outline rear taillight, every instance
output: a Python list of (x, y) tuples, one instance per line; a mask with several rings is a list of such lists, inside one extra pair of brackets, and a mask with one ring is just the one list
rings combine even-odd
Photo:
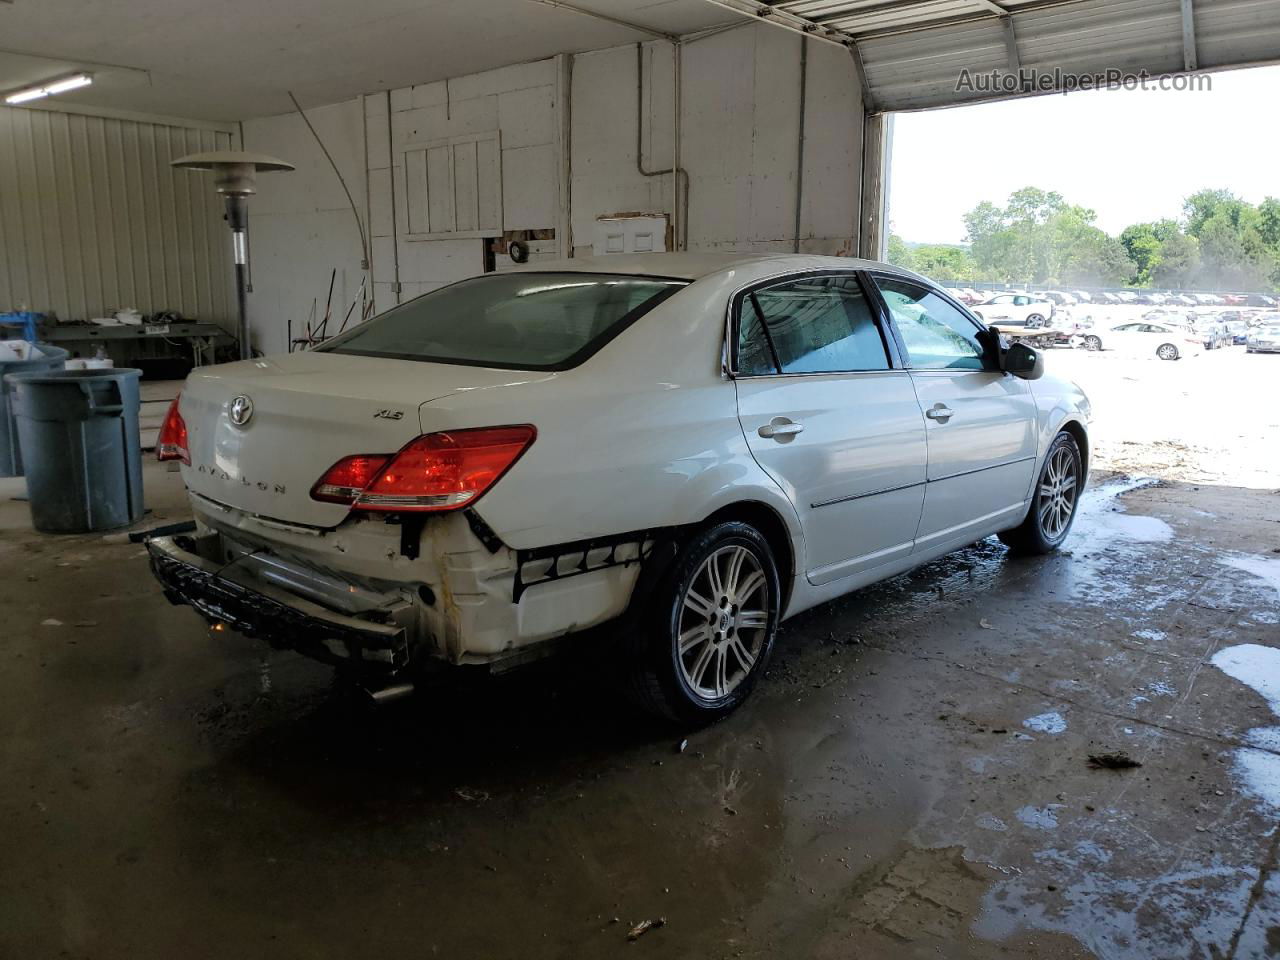
[(311, 490), (311, 498), (322, 501), (349, 504), (375, 479), (379, 471), (391, 460), (391, 455), (384, 454), (347, 456), (334, 464)]
[(191, 463), (188, 445), (188, 433), (186, 425), (179, 411), (180, 394), (172, 402), (167, 412), (159, 433), (156, 448), (156, 456), (159, 461), (169, 461), (178, 460), (187, 465)]
[(312, 488), (313, 499), (349, 504), (356, 509), (380, 511), (446, 511), (472, 504), (516, 462), (537, 436), (531, 424), (439, 432), (418, 437), (394, 455), (361, 455), (346, 457), (334, 464)]

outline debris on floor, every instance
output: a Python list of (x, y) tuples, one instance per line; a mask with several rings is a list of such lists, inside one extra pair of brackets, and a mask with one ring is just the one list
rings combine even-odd
[(1099, 754), (1090, 754), (1087, 759), (1089, 768), (1096, 769), (1120, 770), (1141, 767), (1142, 763), (1121, 752), (1111, 752)]
[(635, 941), (649, 931), (664, 926), (666, 922), (665, 918), (659, 918), (652, 920), (648, 919), (642, 920), (635, 924), (629, 931), (627, 935), (627, 941)]

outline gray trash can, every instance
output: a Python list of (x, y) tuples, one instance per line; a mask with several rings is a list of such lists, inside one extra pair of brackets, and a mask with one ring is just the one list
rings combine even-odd
[(0, 477), (22, 476), (23, 472), (16, 427), (8, 402), (8, 391), (3, 388), (3, 378), (8, 373), (35, 372), (62, 369), (69, 354), (67, 350), (43, 343), (35, 343), (36, 348), (44, 355), (35, 359), (19, 361), (0, 361)]
[(78, 533), (106, 530), (135, 523), (144, 516), (139, 427), (139, 369), (127, 369), (69, 370), (11, 374), (4, 377), (23, 455), (33, 526), (39, 531), (53, 533)]

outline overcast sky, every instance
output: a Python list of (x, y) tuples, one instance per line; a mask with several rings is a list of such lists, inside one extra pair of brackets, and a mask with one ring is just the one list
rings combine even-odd
[(1211, 74), (1211, 92), (1133, 91), (1095, 91), (1037, 97), (969, 107), (896, 115), (894, 131), (889, 219), (895, 232), (909, 242), (961, 243), (966, 238), (962, 215), (983, 199), (1002, 205), (1013, 190), (1029, 185), (1060, 192), (1067, 201), (1097, 210), (1097, 225), (1114, 235), (1132, 223), (1179, 216), (1183, 197), (1202, 188), (1227, 188), (1255, 204), (1268, 195), (1280, 196), (1280, 127), (1272, 112), (1280, 98), (1280, 66)]

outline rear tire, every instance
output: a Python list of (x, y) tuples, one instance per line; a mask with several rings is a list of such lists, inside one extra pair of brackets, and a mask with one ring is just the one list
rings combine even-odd
[(1049, 553), (1057, 549), (1066, 538), (1074, 521), (1084, 484), (1083, 461), (1076, 439), (1065, 429), (1056, 436), (1047, 453), (1027, 515), (1018, 527), (998, 534), (1000, 540), (1015, 552), (1033, 555)]
[(701, 726), (723, 718), (744, 702), (767, 667), (774, 643), (780, 611), (780, 586), (775, 561), (765, 538), (752, 526), (739, 522), (724, 522), (705, 529), (684, 546), (631, 630), (626, 679), (630, 698), (650, 714), (686, 725)]

